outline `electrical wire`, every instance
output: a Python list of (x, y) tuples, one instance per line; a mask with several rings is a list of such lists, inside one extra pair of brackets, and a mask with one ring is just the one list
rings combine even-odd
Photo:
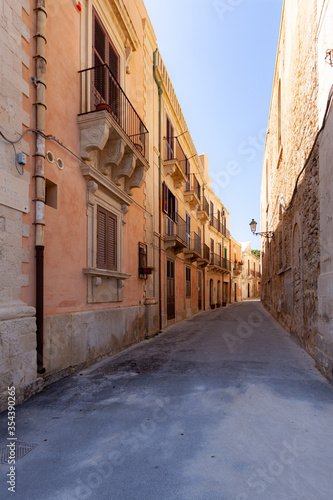
[[(59, 140), (54, 136), (52, 134), (48, 134), (48, 135), (43, 132), (39, 130), (33, 129), (27, 129), (17, 140), (13, 141), (9, 139), (4, 135), (2, 131), (0, 131), (0, 135), (4, 138), (3, 139), (12, 145), (14, 149), (15, 155), (15, 165), (17, 169), (17, 157), (16, 153), (15, 144), (16, 144), (22, 140), (25, 135), (29, 132), (32, 132), (39, 135), (45, 139), (46, 140), (51, 140), (55, 142), (77, 159), (80, 163), (82, 163), (87, 166), (89, 165), (72, 151), (67, 147)], [(22, 168), (22, 173), (18, 171), (20, 175), (23, 175), (23, 166)]]
[[(27, 129), (17, 140), (13, 141), (9, 139), (5, 136), (0, 129), (0, 136), (13, 147), (15, 156), (15, 165), (16, 169), (20, 175), (24, 175), (24, 170), (22, 165), (22, 172), (18, 168), (17, 159), (17, 155), (16, 151), (15, 144), (19, 143), (28, 132), (32, 132), (38, 134), (46, 140), (52, 140), (58, 144), (67, 151), (78, 160), (78, 161), (86, 166), (90, 166), (85, 161), (68, 148), (59, 140), (51, 134), (46, 135), (45, 133), (39, 130), (33, 129)], [(153, 217), (153, 214), (149, 212), (146, 208), (141, 206), (139, 203), (134, 200), (132, 200), (138, 207), (152, 217)]]

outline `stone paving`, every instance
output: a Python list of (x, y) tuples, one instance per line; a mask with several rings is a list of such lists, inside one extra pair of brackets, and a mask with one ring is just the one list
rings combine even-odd
[[(332, 455), (333, 445), (333, 388), (316, 369), (312, 360), (271, 317), (258, 301), (249, 301), (203, 313), (167, 329), (161, 334), (80, 373), (56, 383), (17, 408), (17, 452), (15, 498), (25, 500), (71, 500), (80, 499), (123, 500), (330, 500), (333, 495)], [(14, 497), (7, 489), (9, 464), (0, 464), (0, 496), (2, 500)], [(2, 457), (7, 443), (7, 415), (2, 413), (0, 419)]]

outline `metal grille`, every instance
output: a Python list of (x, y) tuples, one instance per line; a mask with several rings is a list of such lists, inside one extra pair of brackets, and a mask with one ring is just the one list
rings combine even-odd
[[(39, 445), (35, 444), (29, 444), (25, 442), (20, 441), (16, 441), (15, 443), (16, 449), (16, 459), (15, 457), (16, 462), (22, 458)], [(0, 448), (0, 463), (3, 464), (7, 464), (8, 462), (9, 454), (9, 450), (8, 446), (3, 447), (5, 448)], [(8, 441), (9, 445), (10, 441)]]

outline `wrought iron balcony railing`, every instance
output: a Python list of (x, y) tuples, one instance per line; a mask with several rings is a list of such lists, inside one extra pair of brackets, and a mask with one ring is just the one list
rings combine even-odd
[(173, 216), (172, 217), (166, 216), (165, 219), (166, 223), (165, 232), (166, 236), (173, 237), (177, 237), (181, 239), (182, 241), (187, 242), (187, 238), (186, 227), (185, 221), (176, 213), (171, 215)]
[(220, 231), (225, 237), (229, 239), (230, 237), (230, 231), (223, 225), (221, 225), (221, 229)]
[(196, 252), (200, 255), (201, 255), (201, 239), (198, 235), (197, 233), (193, 232), (191, 234), (191, 245), (190, 249)]
[(227, 260), (229, 259), (223, 258), (222, 259), (222, 268), (227, 271), (231, 272), (231, 261)]
[(227, 259), (218, 254), (217, 254), (210, 252), (210, 265), (223, 269), (227, 271), (231, 272), (231, 262)]
[(107, 64), (102, 65), (79, 71), (80, 77), (81, 106), (80, 115), (106, 109), (121, 128), (144, 158), (148, 161), (148, 153), (149, 149), (148, 145), (149, 133), (147, 129), (121, 87), (117, 80), (113, 75)]
[(206, 212), (207, 216), (209, 216), (209, 204), (205, 196), (202, 196), (201, 198), (201, 202), (199, 206), (198, 207), (198, 211), (202, 211)]
[(210, 215), (209, 225), (212, 227), (213, 227), (218, 231), (222, 230), (221, 229), (221, 221), (214, 216), (212, 215)]
[(173, 137), (174, 143), (173, 151), (171, 148), (166, 148), (165, 156), (165, 160), (167, 161), (172, 160), (177, 160), (180, 167), (185, 176), (188, 170), (188, 160), (183, 150), (177, 137), (175, 137), (174, 139)]
[(194, 191), (196, 195), (199, 200), (201, 199), (201, 187), (199, 182), (195, 174), (188, 174), (188, 180), (185, 185), (185, 192)]

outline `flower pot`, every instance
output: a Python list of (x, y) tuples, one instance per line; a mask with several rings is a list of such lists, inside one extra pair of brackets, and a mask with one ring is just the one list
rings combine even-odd
[(102, 110), (106, 110), (110, 113), (112, 112), (111, 108), (108, 104), (104, 103), (99, 103), (96, 107), (96, 109), (97, 111)]
[(140, 269), (140, 273), (143, 274), (147, 275), (151, 275), (154, 269), (153, 267), (144, 267)]
[(216, 308), (220, 308), (221, 307), (221, 303), (217, 303), (216, 306)]
[(215, 304), (212, 304), (210, 305), (211, 309), (215, 309)]
[(226, 307), (227, 303), (226, 305), (226, 302), (223, 302), (222, 305), (224, 307)]

